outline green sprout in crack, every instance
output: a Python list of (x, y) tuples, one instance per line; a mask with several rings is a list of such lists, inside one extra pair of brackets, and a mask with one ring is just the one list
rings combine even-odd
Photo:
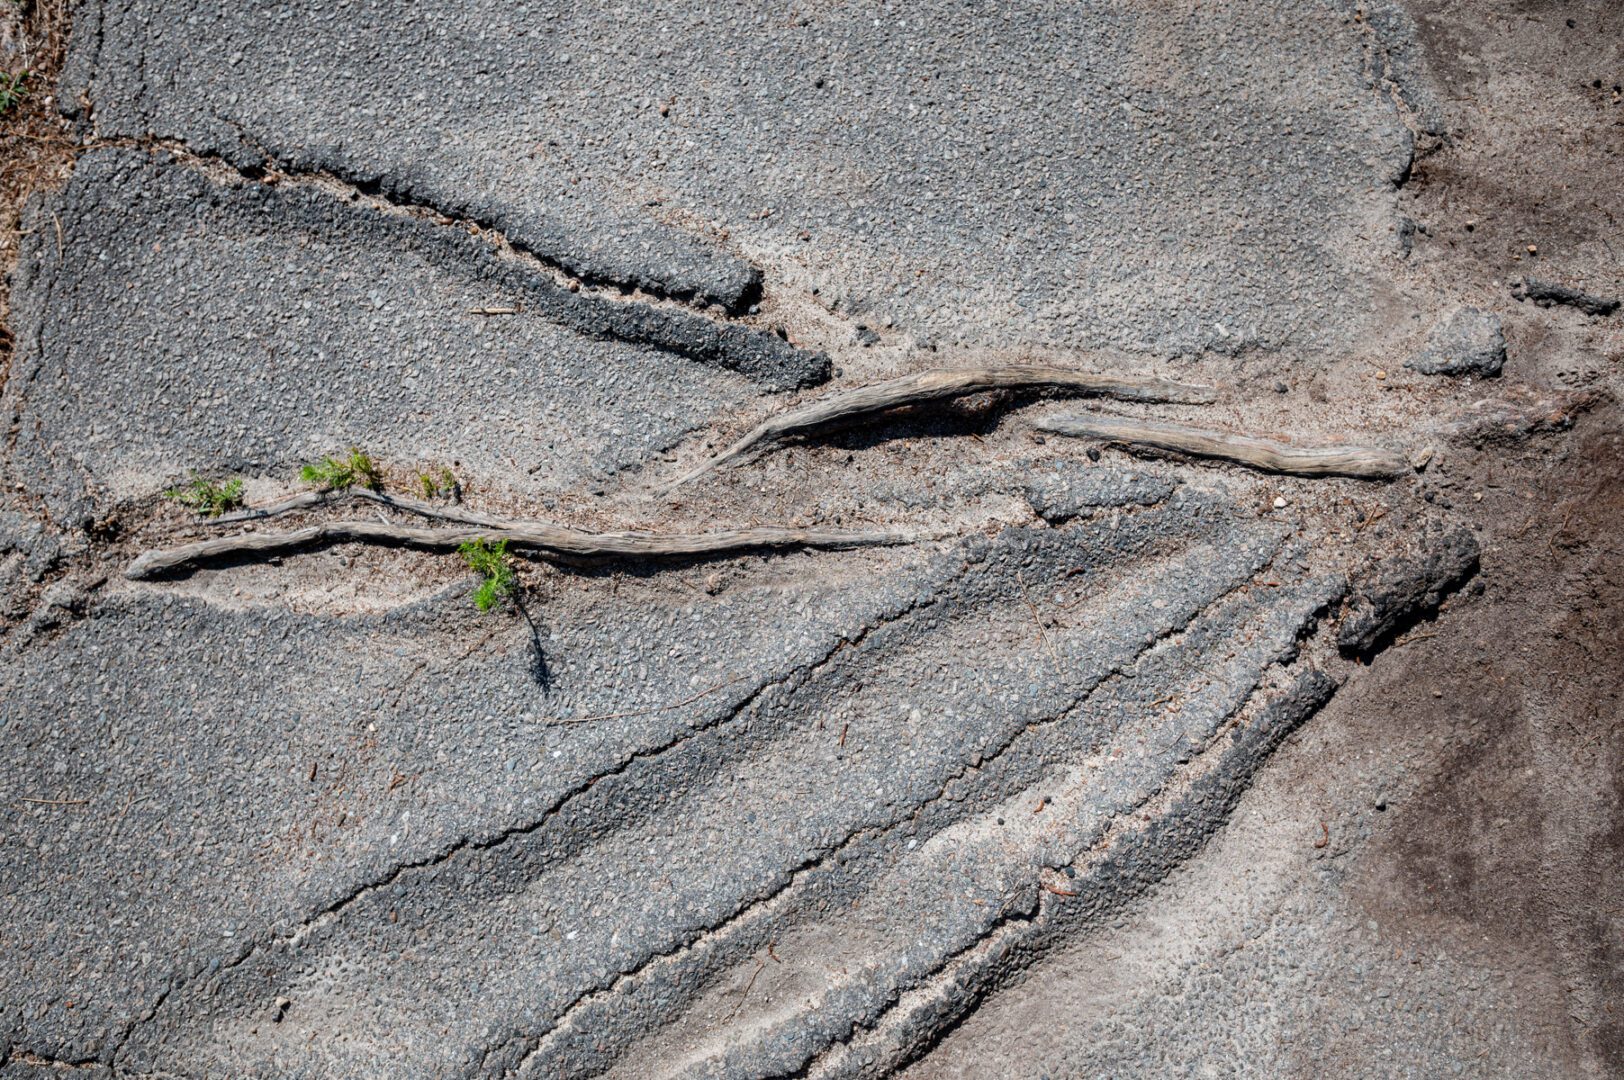
[(460, 483), (449, 468), (441, 468), (437, 475), (431, 471), (418, 473), (418, 481), (424, 498), (429, 500), (444, 498), (460, 501)]
[(217, 517), (229, 510), (241, 506), (244, 484), (240, 478), (234, 478), (220, 484), (194, 474), (188, 482), (165, 491), (165, 497), (177, 502), (202, 516)]
[(481, 538), (459, 544), (458, 550), (471, 570), (480, 575), (482, 580), (472, 595), (475, 605), (481, 613), (488, 612), (497, 605), (502, 598), (512, 596), (516, 590), (517, 580), (507, 552), (507, 539), (492, 544)]
[(376, 492), (382, 488), (382, 475), (368, 454), (352, 447), (345, 457), (324, 457), (316, 463), (303, 466), (299, 475), (303, 482), (315, 485), (324, 490), (341, 490), (360, 485)]
[(26, 70), (16, 74), (0, 73), (0, 114), (5, 113), (21, 103), (28, 95), (26, 83), (32, 73)]

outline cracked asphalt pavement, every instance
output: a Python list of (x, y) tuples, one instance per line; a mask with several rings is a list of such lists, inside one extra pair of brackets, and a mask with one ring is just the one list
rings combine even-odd
[[(1577, 177), (1624, 161), (1623, 16), (1600, 2), (1510, 16), (1491, 3), (1305, 2), (720, 6), (80, 0), (53, 102), (73, 140), (72, 174), (29, 200), (11, 290), (0, 421), (0, 1076), (531, 1077), (1609, 1076), (1624, 1068), (1619, 592), (1624, 363), (1616, 223), (1624, 198)], [(301, 464), (359, 447), (379, 464), (383, 488), (456, 512), (613, 531), (692, 533), (768, 525), (908, 534), (896, 547), (570, 560), (515, 546), (516, 594), (481, 614), (464, 561), (407, 544), (326, 543), (126, 580), (136, 555), (204, 538), (333, 520), (332, 504), (220, 526), (164, 497), (187, 478), (242, 478), (250, 506), (297, 492)], [(917, 372), (1030, 362), (1212, 387), (1171, 404), (998, 389), (809, 430), (728, 469), (696, 469), (763, 420), (827, 395)], [(1082, 407), (1251, 437), (1396, 450), (1413, 470), (1395, 481), (1313, 478), (1039, 431), (1037, 422)], [(393, 502), (359, 514), (422, 526)]]

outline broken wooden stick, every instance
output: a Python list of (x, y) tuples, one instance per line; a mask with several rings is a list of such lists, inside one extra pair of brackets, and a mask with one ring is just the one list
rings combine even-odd
[(541, 522), (491, 520), (472, 528), (413, 527), (386, 522), (347, 520), (321, 523), (290, 530), (246, 533), (145, 552), (130, 563), (124, 576), (133, 581), (154, 577), (167, 571), (225, 557), (247, 555), (267, 556), (316, 544), (350, 542), (395, 544), (447, 551), (472, 540), (502, 541), (556, 556), (583, 558), (612, 557), (651, 557), (714, 554), (764, 548), (809, 547), (832, 549), (906, 544), (919, 538), (911, 534), (891, 532), (857, 532), (761, 527), (696, 534), (662, 534), (639, 532), (591, 533)]
[(900, 407), (996, 389), (1059, 389), (1081, 394), (1101, 394), (1130, 400), (1205, 403), (1215, 399), (1212, 389), (1145, 377), (1096, 374), (1048, 365), (1018, 365), (1014, 366), (958, 369), (935, 369), (837, 393), (766, 420), (717, 455), (669, 485), (668, 491), (684, 484), (713, 469), (734, 461), (757, 447), (839, 421)]
[(1279, 441), (1178, 424), (1083, 413), (1041, 419), (1034, 424), (1038, 430), (1062, 435), (1088, 438), (1224, 460), (1266, 471), (1305, 476), (1342, 476), (1375, 480), (1391, 480), (1406, 474), (1410, 467), (1399, 454), (1377, 447), (1327, 444), (1295, 445)]
[(511, 522), (452, 505), (437, 504), (401, 496), (396, 496), (362, 487), (351, 488), (302, 492), (273, 502), (204, 520), (200, 524), (216, 526), (267, 518), (294, 511), (362, 499), (403, 511), (434, 519), (505, 528)]
[(311, 508), (327, 503), (337, 492), (324, 491), (307, 491), (288, 496), (271, 503), (251, 507), (202, 520), (201, 524), (218, 526), (269, 517), (299, 509)]

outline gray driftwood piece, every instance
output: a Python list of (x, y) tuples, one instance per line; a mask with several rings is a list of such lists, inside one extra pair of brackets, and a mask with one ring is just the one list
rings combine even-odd
[(1056, 389), (1081, 394), (1100, 394), (1128, 400), (1159, 402), (1208, 403), (1216, 396), (1211, 388), (1137, 376), (1117, 376), (1079, 371), (1050, 365), (1017, 365), (955, 369), (934, 369), (830, 395), (764, 421), (723, 451), (672, 483), (667, 490), (678, 487), (711, 470), (733, 462), (759, 446), (840, 421), (891, 409), (996, 389)]
[(331, 501), (336, 492), (328, 491), (305, 491), (283, 498), (272, 503), (249, 507), (204, 520), (202, 524), (218, 526), (265, 518), (296, 510), (316, 507)]
[(1178, 424), (1092, 414), (1071, 414), (1041, 419), (1035, 425), (1040, 431), (1220, 459), (1267, 471), (1306, 476), (1342, 476), (1373, 480), (1391, 480), (1408, 473), (1409, 465), (1398, 453), (1377, 447), (1333, 444), (1301, 445)]
[(398, 544), (446, 551), (470, 540), (504, 541), (555, 556), (581, 558), (610, 557), (653, 557), (727, 553), (762, 548), (809, 547), (831, 549), (905, 544), (917, 539), (914, 535), (894, 532), (862, 532), (760, 527), (695, 534), (661, 534), (642, 532), (591, 533), (540, 522), (490, 520), (462, 528), (421, 527), (374, 521), (346, 520), (320, 523), (289, 530), (252, 532), (144, 552), (124, 570), (127, 579), (140, 580), (214, 559), (233, 556), (268, 556), (320, 543), (355, 542)]
[(284, 497), (275, 501), (202, 521), (203, 525), (218, 526), (253, 520), (259, 520), (295, 511), (338, 504), (349, 501), (364, 500), (433, 519), (504, 528), (514, 525), (513, 521), (469, 510), (454, 504), (440, 504), (394, 495), (357, 486), (352, 488), (308, 491)]

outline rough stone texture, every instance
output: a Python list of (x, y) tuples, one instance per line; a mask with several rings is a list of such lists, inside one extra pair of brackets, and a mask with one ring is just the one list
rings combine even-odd
[(1598, 296), (1574, 287), (1526, 278), (1513, 287), (1513, 294), (1519, 299), (1530, 301), (1541, 307), (1566, 306), (1575, 308), (1587, 315), (1596, 316), (1611, 315), (1619, 309), (1621, 302), (1618, 298)]
[[(546, 686), (531, 676), (529, 631), (508, 621), (458, 661), (444, 656), (477, 634), (460, 589), (376, 618), (315, 618), (275, 610), (230, 612), (155, 590), (104, 603), (9, 675), (21, 719), (51, 715), (51, 725), (8, 730), (8, 789), (23, 790), (36, 761), (58, 763), (39, 783), (96, 795), (86, 816), (118, 815), (118, 827), (53, 844), (49, 807), (24, 817), (16, 871), (37, 880), (69, 852), (80, 873), (115, 880), (124, 915), (98, 920), (101, 894), (21, 896), (6, 978), (26, 1016), (64, 997), (82, 1002), (60, 1022), (53, 1057), (94, 1057), (112, 1047), (131, 1070), (241, 1070), (250, 1060), (281, 1076), (382, 1070), (425, 1075), (530, 1061), (537, 1075), (571, 1075), (629, 1051), (657, 1017), (673, 1023), (772, 936), (807, 935), (797, 963), (839, 966), (894, 940), (896, 967), (826, 991), (866, 1016), (997, 924), (1000, 897), (1042, 866), (1070, 863), (1121, 807), (1144, 802), (1219, 731), (1340, 586), (1316, 578), (1253, 594), (1234, 592), (1275, 559), (1284, 530), (1237, 518), (1229, 500), (1191, 493), (1137, 515), (1059, 530), (1014, 530), (892, 566), (881, 588), (864, 565), (823, 586), (734, 587), (714, 601), (648, 584), (622, 597), (543, 606)], [(1085, 764), (1155, 693), (1188, 684), (1181, 710), (1140, 731), (1102, 785)], [(790, 1067), (823, 1051), (836, 1031), (821, 1008), (762, 1045)], [(1033, 623), (1027, 600), (1063, 594), (1083, 602), (1046, 631)], [(86, 963), (68, 983), (30, 983), (27, 974), (67, 953)], [(184, 634), (191, 662), (145, 663), (146, 643)], [(885, 921), (850, 936), (842, 910), (858, 901)], [(682, 708), (636, 716), (746, 673), (749, 677)], [(366, 1016), (367, 1040), (358, 1044), (330, 1023), (334, 1015)], [(606, 712), (633, 712), (621, 721), (549, 724)], [(948, 850), (960, 851), (953, 887), (939, 876)], [(164, 963), (141, 962), (148, 940), (165, 941)], [(745, 1055), (731, 1071), (756, 1076), (766, 1060)], [(578, 1020), (571, 1003), (614, 989)], [(1229, 661), (1214, 670), (1206, 658), (1228, 640)], [(279, 1023), (267, 1019), (277, 997), (293, 1001)], [(123, 813), (120, 792), (154, 793)], [(230, 694), (187, 689), (228, 678)]]
[(1426, 375), (1497, 377), (1506, 362), (1506, 344), (1499, 317), (1468, 307), (1451, 315), (1434, 329), (1423, 352), (1405, 363), (1406, 367)]
[[(1158, 889), (1009, 979), (905, 1075), (911, 1080), (970, 1080), (984, 1076), (1177, 1075), (1607, 1077), (1624, 1061), (1615, 1003), (1624, 985), (1613, 948), (1621, 924), (1614, 904), (1624, 843), (1617, 827), (1621, 740), (1584, 720), (1595, 711), (1613, 723), (1621, 716), (1618, 680), (1605, 671), (1576, 668), (1573, 653), (1589, 648), (1617, 658), (1623, 585), (1610, 570), (1624, 548), (1624, 533), (1595, 526), (1619, 520), (1624, 437), (1615, 423), (1530, 456), (1528, 474), (1554, 501), (1488, 489), (1485, 592), (1352, 677), (1329, 704), (1269, 761), (1223, 831)], [(1542, 529), (1540, 559), (1522, 559), (1513, 535)], [(1468, 483), (1506, 475), (1498, 454), (1463, 475)], [(1559, 495), (1563, 477), (1581, 466), (1598, 474)], [(1549, 513), (1569, 523), (1550, 548)]]
[(29, 586), (39, 584), (59, 560), (60, 543), (40, 522), (24, 514), (12, 512), (0, 512), (0, 605), (0, 616), (11, 622), (19, 620), (29, 612), (24, 598)]
[(1349, 613), (1336, 636), (1339, 648), (1349, 654), (1368, 654), (1418, 617), (1433, 613), (1448, 593), (1460, 587), (1478, 568), (1481, 550), (1470, 530), (1455, 528), (1443, 533), (1423, 537), (1417, 554), (1396, 557), (1374, 568), (1368, 579), (1355, 583)]
[[(97, 3), (79, 5), (77, 38), (63, 82), (62, 107), (73, 111), (89, 100), (98, 132), (107, 135), (172, 137), (247, 169), (274, 162), (298, 171), (329, 173), (402, 204), (421, 205), (507, 231), (516, 242), (550, 263), (582, 278), (743, 309), (760, 291), (761, 271), (682, 230), (648, 218), (632, 192), (603, 190), (614, 178), (597, 177), (584, 192), (556, 135), (538, 115), (519, 121), (513, 112), (527, 101), (546, 107), (571, 58), (556, 51), (547, 31), (560, 14), (493, 4), (486, 9), (401, 10), (381, 4), (342, 12), (316, 4), (272, 10), (184, 3), (136, 8)], [(477, 133), (461, 125), (470, 117), (498, 115), (517, 126)], [(529, 161), (558, 161), (537, 183)], [(271, 73), (292, 65), (300, 73), (295, 81)], [(447, 38), (449, 25), (483, 28)], [(265, 121), (278, 115), (292, 122), (285, 128)]]
[[(0, 395), (0, 1076), (692, 1076), (1616, 1075), (1624, 1065), (1620, 827), (1621, 381), (1607, 322), (1511, 299), (1504, 284), (1536, 268), (1614, 294), (1624, 193), (1573, 178), (1617, 173), (1607, 44), (1624, 34), (1616, 4), (1572, 4), (1573, 17), (1416, 3), (831, 5), (761, 12), (685, 5), (83, 3), (60, 101), (88, 139), (66, 187), (35, 200), (11, 288), (13, 352)], [(355, 544), (133, 584), (121, 572), (139, 551), (212, 534), (159, 493), (191, 472), (245, 476), (255, 502), (285, 494), (298, 461), (357, 444), (400, 490), (426, 465), (454, 465), (471, 508), (595, 529), (700, 529), (768, 523), (917, 531), (898, 549), (519, 567), (520, 600), (481, 618), (457, 559)], [(1278, 477), (1042, 439), (1043, 395), (988, 394), (815, 435), (667, 495), (661, 486), (768, 416), (827, 392), (941, 365), (1036, 359), (1213, 384), (1212, 406), (1101, 403), (1104, 409), (1285, 439), (1370, 441), (1403, 449), (1418, 471), (1392, 484)], [(1449, 357), (1480, 356), (1491, 319), (1511, 361), (1500, 381), (1433, 379), (1405, 366), (1438, 327)]]
[(1035, 512), (1051, 524), (1060, 524), (1096, 509), (1136, 505), (1151, 505), (1166, 499), (1179, 481), (1166, 473), (1140, 472), (1124, 476), (1103, 470), (1079, 469), (1074, 463), (1050, 462), (1033, 468), (1024, 494)]
[(1024, 342), (1190, 351), (1350, 339), (1367, 316), (1370, 257), (1346, 242), (1381, 217), (1382, 192), (1409, 172), (1414, 137), (1385, 87), (1383, 40), (1408, 43), (1397, 9), (1374, 28), (1340, 0), (1277, 0), (1227, 12), (1189, 4), (1172, 17), (1160, 2), (870, 8), (844, 4), (794, 11), (647, 3), (604, 9), (507, 2), (225, 5), (169, 0), (154, 4), (88, 3), (63, 102), (91, 101), (87, 119), (101, 135), (171, 138), (245, 166), (271, 159), (295, 171), (327, 171), (398, 198), (493, 224), (549, 260), (608, 280), (656, 281), (665, 292), (735, 294), (714, 280), (690, 229), (726, 238), (726, 245), (874, 327), (893, 319), (914, 336), (1003, 344), (1014, 326)]
[[(773, 390), (806, 385), (827, 376), (828, 359), (796, 349), (775, 335), (678, 311), (578, 295), (460, 230), (349, 204), (329, 192), (214, 178), (165, 157), (109, 149), (84, 155), (66, 192), (40, 215), (53, 229), (34, 237), (22, 269), (18, 319), (39, 326), (30, 354), (18, 363), (9, 395), (21, 433), (14, 461), (21, 477), (62, 518), (90, 514), (97, 494), (113, 499), (150, 491), (197, 469), (295, 472), (298, 463), (364, 441), (375, 454), (489, 474), (518, 472), (517, 484), (555, 493), (642, 463), (720, 410), (748, 399), (753, 391), (734, 371)], [(518, 314), (480, 315), (472, 309), (513, 309)]]

